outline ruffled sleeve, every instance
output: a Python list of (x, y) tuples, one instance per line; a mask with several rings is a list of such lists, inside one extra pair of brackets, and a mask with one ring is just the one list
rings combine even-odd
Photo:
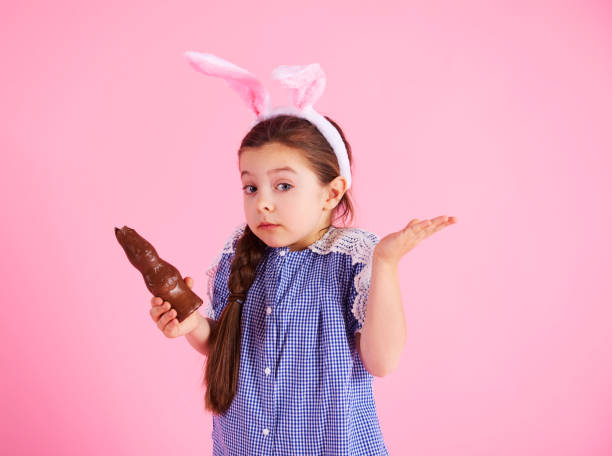
[(223, 248), (209, 267), (205, 270), (205, 277), (207, 281), (207, 289), (204, 306), (204, 316), (216, 321), (221, 314), (229, 296), (229, 290), (227, 286), (231, 264), (234, 256), (235, 246), (238, 240), (242, 235), (246, 226), (245, 221), (235, 228), (224, 244)]
[(379, 238), (375, 234), (361, 230), (358, 241), (351, 253), (351, 264), (350, 287), (347, 301), (349, 314), (348, 328), (351, 335), (361, 331), (366, 317), (366, 305), (369, 293), (369, 289), (372, 267), (372, 257), (375, 245), (379, 242)]

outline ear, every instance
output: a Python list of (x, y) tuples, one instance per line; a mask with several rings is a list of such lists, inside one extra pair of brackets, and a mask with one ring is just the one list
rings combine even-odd
[(298, 65), (294, 66), (284, 65), (278, 66), (272, 73), (273, 78), (279, 80), (283, 86), (289, 89), (292, 97), (292, 103), (297, 109), (302, 110), (313, 105), (322, 94), (326, 84), (326, 76), (318, 63), (314, 63), (309, 65)]
[(244, 69), (228, 61), (222, 59), (212, 54), (188, 51), (184, 54), (191, 66), (198, 71), (210, 76), (220, 77), (225, 80), (228, 85), (237, 92), (250, 109), (254, 112), (257, 117), (269, 110), (270, 100), (269, 94), (262, 84), (255, 76)]
[(338, 176), (327, 185), (327, 187), (325, 204), (324, 208), (330, 210), (336, 207), (339, 203), (343, 196), (347, 190), (347, 179), (343, 176)]

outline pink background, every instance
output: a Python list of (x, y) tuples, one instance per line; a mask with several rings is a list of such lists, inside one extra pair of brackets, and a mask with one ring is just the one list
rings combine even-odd
[(0, 18), (2, 58), (0, 132), (2, 225), (1, 408), (0, 453), (15, 455), (211, 455), (211, 415), (204, 411), (200, 384), (204, 359), (183, 339), (166, 339), (149, 318), (150, 294), (115, 239), (113, 227), (131, 226), (153, 242), (162, 256), (195, 280), (195, 292), (205, 296), (204, 272), (235, 225), (244, 220), (235, 152), (253, 117), (244, 104), (223, 82), (193, 71), (182, 55), (185, 50), (212, 52), (257, 74), (270, 90), (274, 104), (287, 102), (286, 94), (270, 74), (275, 65), (319, 62), (328, 76), (327, 89), (315, 107), (341, 123), (354, 150), (354, 195), (358, 204), (356, 225), (382, 236), (404, 227), (412, 219), (454, 214), (459, 222), (433, 235), (401, 260), (400, 275), (409, 335), (399, 369), (373, 382), (385, 442), (393, 455), (612, 455), (611, 201), (612, 11), (608, 2), (373, 2), (309, 2), (307, 7), (289, 2), (35, 2), (3, 3)]

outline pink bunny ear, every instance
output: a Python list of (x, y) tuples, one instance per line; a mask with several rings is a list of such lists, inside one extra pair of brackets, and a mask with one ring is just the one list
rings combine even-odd
[(292, 101), (295, 107), (302, 110), (313, 105), (322, 94), (325, 88), (326, 82), (326, 76), (318, 63), (314, 63), (309, 65), (301, 65), (295, 66), (283, 65), (279, 66), (273, 71), (272, 75), (274, 79), (278, 79), (284, 87), (291, 89)]
[(222, 59), (212, 54), (187, 51), (185, 55), (191, 65), (197, 70), (207, 75), (223, 78), (229, 86), (236, 91), (254, 113), (258, 117), (269, 110), (269, 94), (258, 79), (252, 74), (246, 70), (228, 61)]

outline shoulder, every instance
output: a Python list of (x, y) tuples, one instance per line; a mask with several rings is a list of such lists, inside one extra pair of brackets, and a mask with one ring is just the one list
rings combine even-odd
[(237, 242), (243, 234), (246, 226), (246, 222), (243, 222), (238, 225), (234, 226), (231, 233), (225, 240), (222, 249), (218, 253), (216, 257), (211, 264), (208, 269), (214, 268), (218, 264), (222, 258), (223, 254), (234, 254), (235, 248)]
[(246, 221), (233, 227), (231, 234), (225, 240), (222, 248), (218, 253), (213, 261), (204, 273), (207, 278), (207, 302), (205, 306), (205, 312), (208, 317), (212, 319), (216, 319), (215, 314), (215, 308), (219, 306), (218, 302), (224, 302), (224, 300), (219, 301), (215, 301), (215, 284), (218, 279), (226, 285), (222, 288), (227, 294), (227, 279), (229, 275), (231, 261), (235, 251), (235, 247), (237, 242), (243, 234), (246, 226)]
[(376, 245), (380, 240), (378, 236), (372, 232), (361, 228), (353, 227), (334, 227), (332, 230), (327, 232), (322, 239), (311, 246), (311, 250), (324, 255), (334, 252), (344, 254), (351, 258), (351, 264), (362, 263), (368, 263)]
[(235, 249), (236, 244), (243, 234), (246, 226), (246, 222), (242, 222), (234, 227), (231, 233), (225, 240), (222, 249), (218, 253), (208, 269), (208, 271), (214, 270), (218, 265), (224, 257), (224, 255), (229, 255), (229, 257), (233, 256)]
[(243, 222), (233, 228), (232, 232), (226, 240), (222, 249), (221, 254), (230, 253), (228, 254), (233, 254), (235, 250), (235, 246), (237, 242), (243, 235), (247, 224), (246, 222)]

